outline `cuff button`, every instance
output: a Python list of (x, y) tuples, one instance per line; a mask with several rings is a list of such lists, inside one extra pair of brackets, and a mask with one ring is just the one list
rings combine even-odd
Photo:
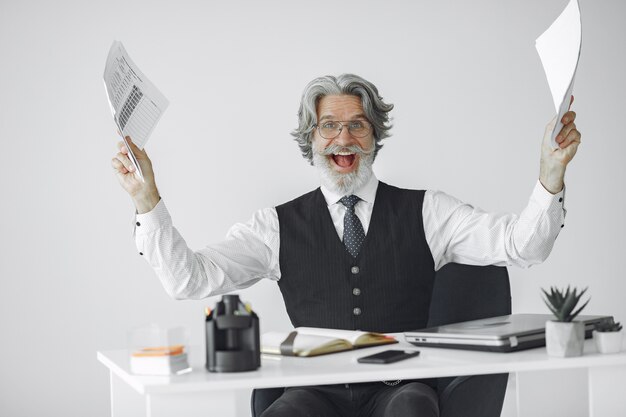
[(143, 252), (139, 252), (139, 254), (143, 256)]
[(141, 225), (140, 222), (136, 222), (136, 226), (140, 226)]

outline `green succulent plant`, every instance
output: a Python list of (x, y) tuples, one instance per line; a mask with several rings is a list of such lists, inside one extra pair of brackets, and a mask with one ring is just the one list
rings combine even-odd
[(556, 317), (558, 322), (570, 322), (580, 313), (590, 300), (589, 298), (581, 307), (574, 311), (582, 296), (587, 291), (587, 287), (580, 292), (575, 287), (572, 291), (568, 285), (567, 289), (563, 291), (555, 287), (550, 287), (550, 293), (543, 289), (541, 289), (545, 297), (544, 301), (550, 310)]
[(609, 321), (601, 322), (595, 325), (595, 330), (599, 331), (600, 332), (617, 332), (621, 330), (623, 326), (619, 323), (621, 322), (616, 322), (612, 320)]

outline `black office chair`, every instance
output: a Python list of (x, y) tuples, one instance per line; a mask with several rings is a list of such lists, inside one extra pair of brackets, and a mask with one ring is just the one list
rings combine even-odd
[[(473, 266), (457, 264), (447, 264), (437, 272), (430, 307), (428, 326), (433, 326), (463, 321), (511, 314), (511, 299), (508, 273), (505, 267), (485, 266)], [(509, 374), (501, 374), (438, 378), (437, 389), (439, 397), (440, 417), (499, 417), (502, 409)], [(284, 388), (254, 389), (251, 399), (252, 417), (258, 417), (284, 392)]]

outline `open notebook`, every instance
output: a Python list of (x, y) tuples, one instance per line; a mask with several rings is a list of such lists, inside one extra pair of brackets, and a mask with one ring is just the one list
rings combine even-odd
[(261, 338), (261, 352), (267, 354), (307, 357), (378, 345), (398, 343), (394, 337), (378, 333), (320, 328), (299, 327), (290, 332), (272, 332), (264, 333)]

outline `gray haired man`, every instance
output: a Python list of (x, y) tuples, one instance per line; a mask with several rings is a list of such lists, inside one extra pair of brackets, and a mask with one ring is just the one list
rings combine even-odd
[[(145, 184), (136, 178), (123, 141), (111, 163), (121, 185), (130, 195), (137, 209), (136, 245), (139, 251), (154, 268), (168, 294), (177, 299), (199, 299), (247, 287), (266, 277), (278, 283), (292, 324), (298, 326), (356, 329), (389, 333), (424, 327), (435, 271), (447, 263), (511, 265), (526, 267), (546, 259), (563, 224), (564, 214), (563, 201), (565, 168), (575, 155), (581, 136), (574, 123), (575, 112), (567, 112), (562, 119), (564, 126), (557, 138), (558, 150), (551, 149), (550, 136), (555, 120), (547, 126), (542, 146), (539, 177), (526, 208), (519, 215), (486, 213), (439, 191), (401, 189), (379, 181), (373, 173), (372, 165), (384, 139), (389, 136), (389, 113), (394, 106), (384, 102), (373, 84), (354, 74), (319, 77), (306, 86), (300, 106), (298, 127), (292, 133), (304, 157), (320, 172), (321, 187), (284, 204), (260, 210), (247, 223), (234, 225), (224, 240), (196, 251), (189, 248), (175, 227), (156, 186), (151, 162), (146, 153), (131, 143), (145, 177)], [(437, 394), (427, 382), (402, 381), (394, 384), (379, 382), (290, 388), (262, 415), (267, 416), (434, 416), (439, 415)]]

